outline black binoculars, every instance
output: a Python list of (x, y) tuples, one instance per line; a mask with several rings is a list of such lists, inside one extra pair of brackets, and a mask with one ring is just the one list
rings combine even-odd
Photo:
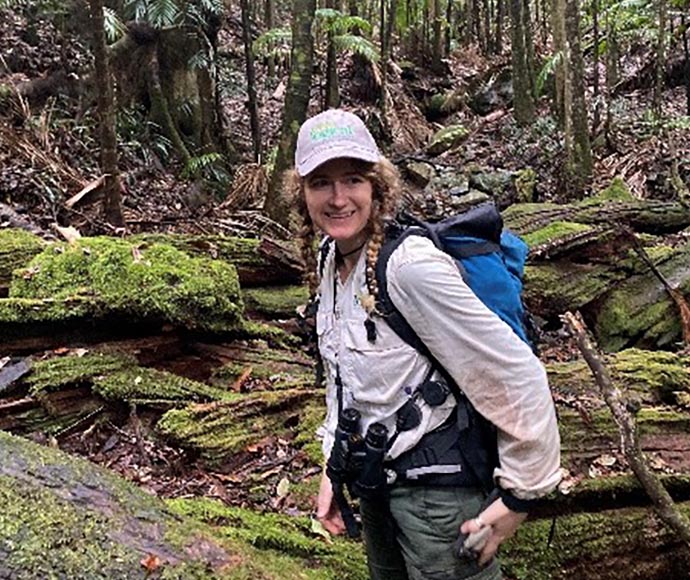
[(336, 430), (334, 445), (326, 466), (326, 472), (333, 485), (347, 485), (351, 495), (364, 498), (378, 497), (386, 490), (386, 476), (383, 464), (388, 436), (388, 430), (386, 426), (380, 423), (374, 423), (370, 425), (364, 438), (360, 435), (360, 426), (361, 414), (355, 409), (346, 409), (341, 412)]

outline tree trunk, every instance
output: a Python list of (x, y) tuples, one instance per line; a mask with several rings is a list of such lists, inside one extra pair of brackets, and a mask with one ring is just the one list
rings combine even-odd
[(560, 55), (559, 61), (556, 65), (554, 71), (554, 80), (555, 88), (554, 93), (553, 110), (556, 118), (561, 126), (564, 127), (565, 121), (565, 103), (566, 67), (566, 55), (567, 49), (566, 44), (565, 21), (565, 0), (551, 0), (551, 24), (554, 56)]
[(662, 106), (663, 92), (665, 80), (665, 73), (666, 57), (667, 11), (668, 9), (666, 0), (657, 0), (658, 6), (658, 30), (656, 60), (656, 72), (652, 108), (657, 118), (661, 118), (662, 112)]
[(494, 48), (495, 54), (500, 55), (503, 51), (503, 33), (505, 14), (505, 6), (506, 0), (496, 0), (496, 18), (494, 42)]
[(89, 0), (94, 37), (93, 42), (95, 74), (97, 79), (97, 106), (99, 118), (101, 153), (101, 169), (105, 177), (103, 204), (103, 216), (106, 221), (117, 227), (124, 225), (121, 202), (121, 192), (120, 175), (118, 165), (117, 140), (112, 79), (106, 42), (103, 11), (104, 7), (102, 0)]
[(593, 68), (594, 72), (593, 85), (593, 99), (594, 103), (593, 126), (593, 130), (597, 131), (600, 121), (601, 100), (600, 81), (600, 76), (599, 72), (600, 64), (599, 52), (600, 38), (599, 11), (599, 0), (592, 0), (591, 8), (592, 18), (592, 31), (594, 47), (593, 54)]
[(581, 48), (580, 33), (579, 0), (566, 0), (565, 12), (568, 68), (570, 96), (570, 103), (566, 102), (565, 116), (570, 122), (566, 121), (566, 173), (568, 177), (567, 184), (570, 195), (577, 199), (582, 197), (591, 178), (593, 164), (588, 124), (584, 80), (584, 65)]
[(281, 186), (284, 172), (292, 166), (298, 130), (306, 118), (310, 95), (314, 48), (311, 28), (316, 7), (316, 0), (295, 0), (293, 7), (291, 66), (291, 72), (289, 77), (278, 149), (274, 170), (271, 178), (264, 208), (268, 215), (277, 222), (285, 226), (289, 226), (293, 203), (283, 195)]
[(241, 0), (240, 6), (242, 21), (242, 30), (245, 53), (245, 62), (247, 78), (247, 84), (248, 104), (254, 156), (254, 161), (260, 164), (262, 151), (261, 142), (261, 129), (260, 125), (256, 89), (256, 80), (254, 64), (254, 57), (252, 47), (251, 26), (250, 22), (248, 0)]
[[(432, 14), (431, 14), (433, 34), (432, 45), (432, 70), (438, 74), (442, 72), (442, 65), (441, 61), (443, 56), (443, 19), (440, 0), (433, 0), (432, 6)], [(389, 14), (389, 18), (395, 17)]]
[[(340, 94), (336, 49), (334, 42), (335, 32), (332, 27), (328, 29), (327, 48), (325, 104), (325, 109), (336, 108), (340, 106)], [(326, 7), (332, 9), (337, 9), (337, 0), (326, 0)]]
[(514, 91), (514, 113), (516, 121), (520, 126), (527, 126), (534, 121), (535, 105), (532, 87), (533, 83), (529, 66), (529, 48), (527, 44), (527, 39), (532, 37), (527, 32), (525, 27), (526, 19), (524, 15), (524, 0), (510, 0), (511, 16), (512, 62), (512, 71)]
[[(275, 0), (265, 0), (264, 21), (265, 27), (268, 31), (274, 29)], [(269, 79), (275, 78), (275, 63), (273, 58), (269, 56), (268, 62), (268, 66), (267, 75)]]
[(683, 28), (683, 52), (685, 56), (685, 108), (686, 112), (685, 114), (690, 116), (690, 48), (688, 45), (688, 32), (687, 21), (684, 14), (681, 14), (681, 25)]

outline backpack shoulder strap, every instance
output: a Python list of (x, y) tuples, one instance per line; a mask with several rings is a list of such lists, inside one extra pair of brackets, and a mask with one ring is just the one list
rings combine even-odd
[(376, 308), (384, 318), (386, 322), (401, 339), (424, 355), (430, 354), (425, 345), (395, 306), (388, 291), (387, 280), (387, 267), (391, 256), (404, 240), (413, 235), (419, 235), (427, 237), (425, 229), (418, 227), (401, 228), (398, 226), (396, 232), (388, 238), (381, 247), (377, 261), (375, 274), (378, 288), (378, 292)]

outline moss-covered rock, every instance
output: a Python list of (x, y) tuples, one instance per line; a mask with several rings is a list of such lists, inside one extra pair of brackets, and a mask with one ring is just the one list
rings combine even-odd
[(240, 325), (243, 308), (236, 272), (232, 266), (218, 261), (192, 257), (168, 245), (137, 246), (127, 241), (104, 238), (83, 238), (74, 244), (62, 244), (49, 248), (34, 258), (26, 268), (15, 272), (10, 291), (10, 298), (16, 298), (66, 301), (90, 299), (106, 313), (119, 315), (128, 320), (157, 320), (192, 329), (223, 331), (235, 329)]
[(427, 152), (431, 155), (438, 155), (446, 151), (459, 145), (469, 134), (468, 129), (462, 125), (450, 125), (437, 132), (432, 138), (430, 143), (427, 148)]
[(610, 185), (599, 192), (595, 195), (577, 203), (580, 205), (595, 205), (600, 204), (603, 202), (632, 202), (636, 201), (625, 181), (620, 177), (615, 177), (610, 184)]

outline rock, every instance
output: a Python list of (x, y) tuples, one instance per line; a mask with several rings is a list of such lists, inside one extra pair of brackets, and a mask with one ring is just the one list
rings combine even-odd
[(462, 125), (450, 125), (436, 133), (432, 138), (431, 142), (427, 148), (427, 152), (431, 155), (438, 155), (457, 146), (469, 135), (469, 130)]
[(406, 173), (411, 180), (422, 187), (426, 187), (429, 182), (436, 176), (436, 169), (432, 164), (424, 162), (412, 161), (405, 166)]

